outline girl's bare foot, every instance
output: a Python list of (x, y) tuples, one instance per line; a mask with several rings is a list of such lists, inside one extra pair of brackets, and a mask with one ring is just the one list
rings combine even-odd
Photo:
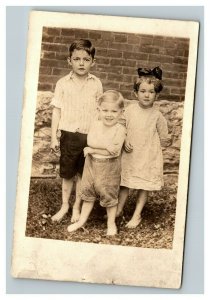
[(132, 218), (125, 226), (125, 227), (130, 228), (136, 228), (141, 222), (142, 218), (140, 217), (132, 217)]
[(110, 236), (116, 235), (117, 233), (117, 228), (116, 224), (110, 224), (112, 225), (108, 225), (107, 231), (107, 235)]
[(56, 214), (52, 216), (51, 220), (54, 222), (58, 222), (62, 220), (62, 219), (68, 211), (69, 209), (69, 204), (67, 203), (63, 203), (60, 209)]
[(74, 223), (78, 221), (80, 217), (80, 210), (76, 208), (74, 208), (73, 207), (72, 212), (71, 222)]
[(67, 231), (69, 232), (73, 232), (77, 230), (83, 226), (80, 222), (75, 222), (77, 223), (72, 224), (67, 227)]

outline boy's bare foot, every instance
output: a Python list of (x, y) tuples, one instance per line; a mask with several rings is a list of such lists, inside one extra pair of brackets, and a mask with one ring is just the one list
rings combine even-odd
[(67, 231), (69, 232), (73, 232), (82, 227), (83, 225), (79, 222), (75, 222), (77, 223), (72, 224), (67, 227)]
[(107, 232), (107, 234), (108, 236), (112, 236), (117, 234), (117, 228), (116, 224), (111, 224), (113, 225), (108, 225)]
[(69, 207), (69, 204), (67, 203), (63, 203), (60, 210), (54, 215), (52, 216), (51, 220), (54, 222), (58, 222), (62, 220), (62, 219), (68, 211)]
[(130, 228), (136, 228), (141, 222), (142, 218), (140, 217), (132, 217), (132, 218), (125, 226), (125, 227)]
[(76, 208), (74, 208), (73, 207), (72, 212), (71, 222), (74, 223), (78, 221), (80, 217), (80, 210)]

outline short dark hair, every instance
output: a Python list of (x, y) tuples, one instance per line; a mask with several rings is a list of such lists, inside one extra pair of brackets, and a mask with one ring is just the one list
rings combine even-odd
[(160, 92), (163, 88), (163, 86), (161, 80), (153, 76), (142, 76), (138, 78), (137, 78), (134, 83), (134, 87), (133, 87), (135, 92), (138, 92), (140, 86), (142, 82), (147, 82), (149, 84), (154, 84), (154, 88), (156, 93), (160, 93)]
[(76, 40), (70, 45), (69, 50), (69, 55), (71, 59), (72, 54), (75, 49), (78, 50), (83, 50), (87, 52), (92, 58), (93, 59), (94, 59), (95, 53), (95, 48), (93, 47), (91, 42), (89, 41), (91, 40), (83, 39), (80, 39)]

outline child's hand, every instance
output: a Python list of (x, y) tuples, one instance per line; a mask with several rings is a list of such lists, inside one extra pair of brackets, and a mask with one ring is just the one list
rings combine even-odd
[(51, 152), (54, 151), (54, 152), (58, 152), (59, 150), (59, 143), (57, 139), (52, 139), (51, 142), (50, 146)]
[(107, 149), (108, 152), (112, 155), (117, 155), (119, 152), (119, 144), (115, 144), (113, 145), (108, 145), (106, 149)]
[(129, 141), (125, 141), (124, 145), (125, 151), (129, 153), (133, 151), (133, 147), (131, 143)]
[(93, 152), (92, 148), (88, 147), (85, 147), (83, 150), (84, 154), (84, 158), (85, 157), (89, 154), (93, 153)]

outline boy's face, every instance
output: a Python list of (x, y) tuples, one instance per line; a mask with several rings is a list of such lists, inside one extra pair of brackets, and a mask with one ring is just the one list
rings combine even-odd
[(82, 77), (86, 77), (91, 67), (95, 64), (95, 60), (93, 60), (91, 56), (84, 50), (77, 50), (75, 49), (72, 54), (71, 58), (68, 58), (68, 62), (72, 67), (73, 71), (77, 76)]
[(135, 92), (136, 97), (138, 98), (139, 104), (140, 106), (144, 108), (148, 108), (152, 107), (154, 102), (157, 98), (157, 93), (156, 93), (154, 88), (154, 84), (150, 84), (146, 82), (142, 82), (139, 87), (139, 88), (138, 92)]
[(100, 120), (102, 121), (104, 125), (110, 127), (115, 125), (118, 121), (121, 115), (123, 110), (120, 107), (119, 109), (119, 105), (115, 103), (104, 102), (103, 101), (99, 107), (98, 106), (99, 116)]

